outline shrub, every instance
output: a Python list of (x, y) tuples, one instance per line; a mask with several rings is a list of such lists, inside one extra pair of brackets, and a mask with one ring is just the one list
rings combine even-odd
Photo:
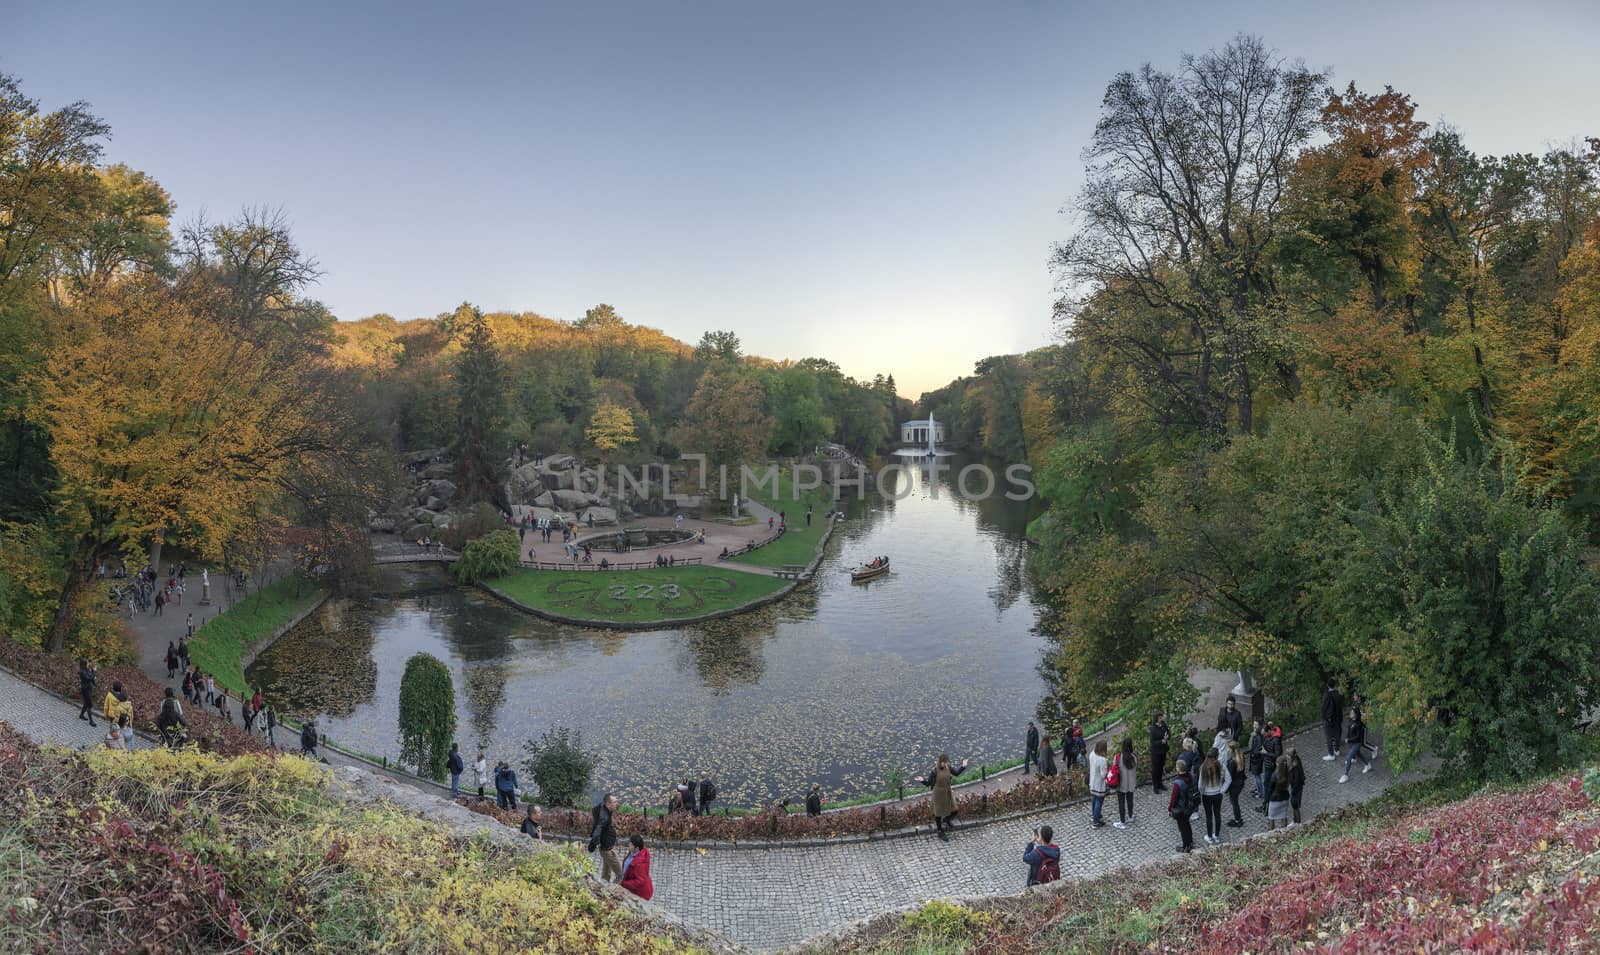
[(518, 567), (520, 558), (520, 546), (516, 533), (504, 528), (488, 533), (466, 544), (459, 559), (454, 566), (454, 573), (459, 581), (468, 584), (503, 576)]
[(599, 763), (598, 756), (582, 748), (582, 739), (579, 731), (557, 726), (546, 732), (538, 740), (530, 740), (524, 745), (528, 755), (523, 767), (538, 786), (543, 800), (550, 805), (575, 807), (586, 793), (594, 771)]
[(449, 748), (454, 736), (456, 725), (455, 702), (451, 672), (446, 664), (427, 653), (417, 653), (408, 660), (401, 684), (398, 719), (402, 762), (416, 764), (419, 774), (436, 779), (444, 778)]
[(942, 900), (933, 900), (906, 915), (904, 919), (904, 927), (926, 942), (965, 941), (988, 926), (993, 917), (990, 913), (975, 910), (956, 903)]

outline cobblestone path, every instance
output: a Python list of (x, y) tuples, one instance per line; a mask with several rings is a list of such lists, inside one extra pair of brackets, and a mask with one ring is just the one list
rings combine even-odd
[[(1027, 871), (1020, 858), (1034, 828), (1049, 823), (1055, 830), (1054, 841), (1062, 847), (1062, 877), (1083, 877), (1171, 858), (1180, 839), (1175, 824), (1166, 814), (1168, 793), (1153, 794), (1147, 784), (1136, 795), (1135, 822), (1124, 831), (1110, 827), (1117, 817), (1114, 797), (1107, 801), (1105, 829), (1090, 829), (1088, 804), (957, 831), (948, 844), (929, 836), (818, 848), (707, 851), (651, 847), (656, 902), (690, 925), (715, 931), (755, 950), (770, 951), (794, 945), (812, 936), (926, 899), (1015, 893), (1023, 890)], [(1308, 771), (1302, 818), (1378, 795), (1395, 781), (1381, 758), (1370, 774), (1362, 774), (1358, 762), (1348, 783), (1337, 784), (1343, 761), (1324, 762), (1319, 729), (1294, 738)], [(1266, 819), (1249, 804), (1250, 786), (1241, 794), (1245, 828), (1224, 828), (1224, 839), (1231, 843), (1266, 831)], [(1205, 851), (1203, 818), (1193, 821), (1197, 851)]]

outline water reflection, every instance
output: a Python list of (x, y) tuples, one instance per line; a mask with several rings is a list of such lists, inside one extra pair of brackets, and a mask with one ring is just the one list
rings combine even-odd
[[(839, 526), (815, 581), (774, 606), (680, 630), (625, 632), (566, 627), (528, 617), (476, 592), (445, 588), (415, 596), (381, 597), (329, 609), (281, 640), (250, 671), (289, 712), (323, 714), (325, 731), (359, 749), (393, 757), (399, 680), (407, 658), (418, 650), (435, 654), (455, 669), (462, 748), (484, 745), (493, 758), (521, 759), (522, 742), (559, 722), (579, 728), (603, 759), (597, 781), (632, 801), (661, 802), (668, 780), (689, 773), (712, 776), (733, 805), (799, 795), (815, 780), (837, 797), (877, 790), (890, 766), (918, 773), (941, 751), (977, 757), (1010, 757), (1043, 689), (1036, 668), (1043, 650), (1026, 576), (1026, 507), (1009, 501), (969, 503), (954, 495), (954, 471), (942, 475), (936, 499), (925, 474), (903, 474), (904, 498), (854, 505), (852, 518)], [(850, 584), (847, 569), (884, 552), (893, 556), (896, 572), (867, 586)], [(428, 572), (409, 570), (409, 586), (429, 585)]]

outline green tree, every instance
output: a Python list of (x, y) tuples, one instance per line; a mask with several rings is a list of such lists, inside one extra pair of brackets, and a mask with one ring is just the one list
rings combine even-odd
[(599, 761), (598, 756), (583, 747), (581, 731), (556, 725), (536, 739), (525, 742), (526, 759), (523, 764), (525, 771), (539, 787), (541, 798), (550, 805), (576, 807), (585, 795)]
[(504, 418), (504, 377), (500, 358), (494, 347), (491, 331), (482, 312), (465, 302), (454, 313), (453, 328), (462, 341), (462, 348), (456, 363), (457, 435), (454, 448), (462, 490), (470, 497), (487, 498), (496, 482), (500, 458), (500, 434)]
[(451, 672), (445, 663), (426, 653), (416, 653), (407, 662), (400, 688), (398, 723), (402, 762), (417, 765), (418, 774), (435, 779), (444, 778), (449, 750), (456, 730), (455, 698)]
[(695, 358), (702, 362), (717, 362), (729, 364), (737, 364), (741, 357), (741, 341), (735, 332), (723, 330), (706, 331), (695, 348)]
[(705, 372), (686, 409), (678, 440), (679, 447), (685, 452), (706, 454), (710, 468), (756, 462), (763, 457), (772, 435), (772, 420), (761, 411), (764, 396), (761, 384), (750, 374), (728, 366), (714, 366)]
[(503, 576), (516, 569), (520, 560), (520, 545), (517, 535), (509, 529), (501, 528), (468, 542), (463, 548), (460, 558), (452, 568), (455, 576), (462, 584), (470, 584)]

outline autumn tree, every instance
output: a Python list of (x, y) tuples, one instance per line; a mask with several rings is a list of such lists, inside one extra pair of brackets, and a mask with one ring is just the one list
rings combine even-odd
[(636, 442), (633, 416), (629, 410), (608, 400), (602, 400), (595, 410), (585, 431), (586, 438), (595, 449), (606, 455)]
[(764, 396), (761, 384), (751, 375), (732, 367), (713, 367), (704, 373), (686, 410), (679, 434), (679, 445), (686, 452), (705, 454), (712, 469), (755, 462), (763, 457), (771, 437), (773, 422), (761, 409)]
[(493, 343), (491, 332), (482, 312), (465, 302), (454, 314), (456, 333), (463, 344), (455, 368), (455, 385), (457, 408), (457, 433), (454, 448), (462, 490), (472, 497), (486, 498), (496, 482), (500, 458), (499, 445), (505, 405), (502, 363)]

